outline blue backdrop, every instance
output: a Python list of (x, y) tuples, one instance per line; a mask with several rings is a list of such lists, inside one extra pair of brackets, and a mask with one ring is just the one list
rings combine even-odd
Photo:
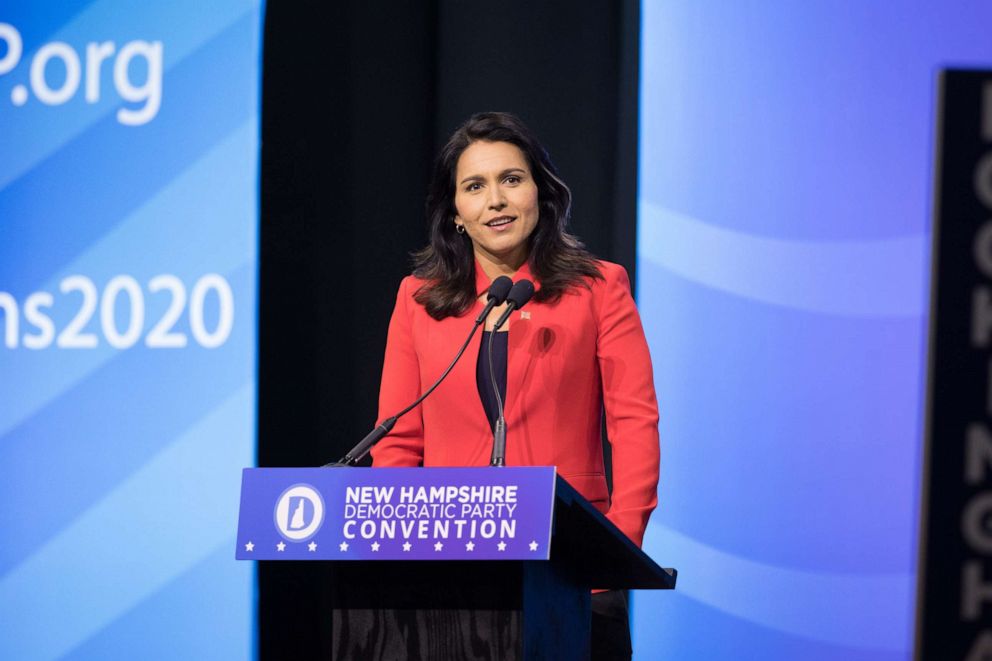
[(252, 656), (254, 591), (251, 566), (233, 561), (240, 469), (254, 462), (255, 352), (260, 5), (250, 0), (134, 4), (117, 0), (72, 0), (46, 3), (7, 3), (0, 14), (0, 537), (0, 659), (232, 659)]
[(649, 336), (662, 415), (662, 468), (659, 504), (646, 536), (646, 548), (660, 563), (681, 569), (677, 592), (636, 594), (634, 632), (638, 659), (907, 659), (912, 648), (928, 290), (931, 166), (937, 69), (947, 65), (992, 65), (992, 7), (986, 2), (794, 3), (646, 2), (642, 8), (638, 282), (639, 304)]

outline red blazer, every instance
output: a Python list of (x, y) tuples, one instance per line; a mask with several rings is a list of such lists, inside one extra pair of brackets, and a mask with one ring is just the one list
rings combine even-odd
[[(656, 505), (659, 462), (658, 416), (649, 351), (624, 268), (616, 264), (597, 262), (605, 280), (590, 279), (591, 288), (579, 287), (552, 304), (532, 302), (510, 318), (505, 415), (507, 427), (506, 465), (550, 465), (637, 544), (641, 544), (649, 516)], [(477, 331), (461, 360), (441, 385), (420, 406), (404, 416), (372, 452), (375, 466), (484, 466), (490, 463), (492, 432), (477, 390), (476, 367), (482, 334)], [(379, 404), (380, 422), (409, 404), (443, 372), (464, 340), (483, 305), (480, 301), (466, 315), (435, 321), (412, 296), (424, 282), (410, 275), (401, 282), (388, 333)], [(613, 461), (613, 492), (611, 500), (604, 473), (600, 423), (604, 405)], [(477, 292), (487, 291), (490, 281), (476, 264)], [(533, 278), (526, 264), (512, 279)]]

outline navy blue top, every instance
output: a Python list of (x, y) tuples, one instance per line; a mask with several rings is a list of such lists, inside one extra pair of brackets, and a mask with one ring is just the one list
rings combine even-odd
[(481, 401), (491, 427), (494, 428), (498, 415), (497, 401), (493, 389), (490, 374), (488, 358), (488, 347), (494, 334), (496, 338), (493, 347), (493, 370), (495, 374), (497, 384), (505, 409), (506, 399), (507, 366), (508, 344), (508, 332), (499, 332), (483, 331), (482, 341), (480, 345), (480, 351), (477, 363), (477, 385)]

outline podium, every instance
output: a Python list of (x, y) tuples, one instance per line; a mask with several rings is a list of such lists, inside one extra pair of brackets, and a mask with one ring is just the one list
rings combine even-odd
[(588, 656), (591, 589), (674, 589), (678, 572), (657, 565), (550, 467), (408, 469), (258, 468), (244, 470), (236, 557), (244, 560), (330, 560), (331, 599), (327, 606), (335, 659), (394, 659), (582, 659)]

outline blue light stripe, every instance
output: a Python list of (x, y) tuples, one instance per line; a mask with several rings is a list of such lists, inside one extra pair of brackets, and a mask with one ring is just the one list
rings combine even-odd
[[(166, 76), (175, 64), (238, 20), (258, 13), (258, 2), (252, 3), (248, 12), (245, 0), (219, 0), (206, 6), (195, 0), (181, 0), (165, 3), (143, 3), (139, 12), (126, 0), (97, 0), (56, 33), (52, 39), (69, 43), (79, 50), (82, 45), (100, 35), (122, 35), (133, 39), (160, 40), (167, 36), (163, 65)], [(6, 99), (0, 106), (0, 124), (6, 129), (0, 133), (0, 152), (5, 156), (0, 162), (0, 190), (5, 187), (75, 137), (122, 105), (115, 95), (104, 93), (100, 102), (90, 105), (81, 101), (82, 89), (76, 93), (76, 99), (65, 106), (46, 108), (33, 100), (20, 109), (7, 104), (13, 84), (27, 82), (27, 65), (34, 52), (25, 52), (18, 68), (0, 79), (0, 98)], [(168, 102), (169, 89), (165, 89), (162, 97)]]
[[(258, 119), (252, 116), (157, 194), (48, 282), (43, 289), (57, 294), (59, 281), (70, 274), (81, 273), (102, 282), (125, 270), (142, 282), (160, 273), (173, 273), (190, 282), (202, 274), (203, 264), (210, 264), (216, 271), (227, 272), (255, 259), (254, 235), (246, 231), (231, 233), (227, 225), (211, 219), (225, 217), (244, 218), (246, 226), (255, 215), (255, 165), (250, 176), (219, 179), (214, 175), (232, 163), (254, 164)], [(0, 351), (0, 373), (45, 376), (31, 389), (15, 379), (0, 379), (0, 437), (116, 355), (117, 351), (105, 344), (93, 350), (45, 350), (34, 352), (24, 349)], [(176, 231), (176, 217), (182, 218), (183, 232)], [(79, 303), (63, 307), (73, 314)], [(148, 253), (146, 246), (156, 246), (155, 253)]]
[[(230, 72), (230, 64), (253, 48), (255, 24), (252, 16), (244, 16), (188, 55), (167, 73), (168, 91), (177, 102), (166, 102), (152, 124), (138, 128), (120, 126), (112, 115), (105, 116), (0, 191), (0, 217), (4, 218), (5, 259), (0, 260), (0, 288), (20, 297), (40, 286), (57, 271), (81, 253), (237, 127), (256, 113), (257, 83)], [(51, 241), (50, 226), (58, 226), (59, 241)], [(173, 217), (171, 223), (181, 222), (181, 218)], [(182, 134), (181, 141), (171, 138)]]
[[(0, 578), (29, 555), (192, 424), (232, 394), (244, 382), (254, 378), (255, 339), (250, 322), (238, 325), (222, 349), (205, 349), (194, 346), (184, 350), (129, 350), (120, 352), (0, 438), (0, 463), (10, 475), (30, 475), (33, 481), (62, 485), (63, 489), (39, 490), (31, 496), (32, 512), (26, 517), (22, 504), (23, 484), (20, 480), (0, 480), (0, 530), (5, 530), (4, 543), (0, 545)], [(255, 263), (250, 263), (226, 274), (237, 300), (250, 301), (255, 291)], [(90, 412), (107, 411), (105, 415), (81, 415)], [(65, 499), (66, 489), (72, 492), (72, 499)], [(187, 331), (184, 324), (177, 324), (179, 330)]]
[[(907, 615), (907, 605), (913, 602), (915, 576), (911, 573), (861, 575), (805, 572), (747, 560), (718, 550), (663, 524), (651, 523), (646, 534), (646, 545), (665, 550), (664, 563), (677, 567), (692, 567), (690, 572), (680, 574), (678, 589), (681, 594), (748, 622), (816, 641), (857, 648), (887, 651), (909, 651), (913, 627)], [(829, 618), (821, 617), (823, 613), (831, 613)]]
[[(241, 473), (235, 466), (251, 464), (253, 452), (243, 441), (253, 436), (254, 383), (249, 383), (152, 459), (0, 581), (0, 621), (4, 622), (5, 634), (0, 639), (0, 658), (27, 661), (55, 659), (73, 648), (220, 547), (229, 546), (237, 515)], [(31, 507), (30, 488), (20, 504), (27, 510)]]
[(929, 253), (928, 238), (923, 235), (863, 241), (801, 241), (755, 236), (707, 223), (643, 200), (639, 205), (638, 258), (647, 260), (693, 282), (759, 302), (826, 314), (862, 317), (922, 317), (928, 304), (927, 278)]

